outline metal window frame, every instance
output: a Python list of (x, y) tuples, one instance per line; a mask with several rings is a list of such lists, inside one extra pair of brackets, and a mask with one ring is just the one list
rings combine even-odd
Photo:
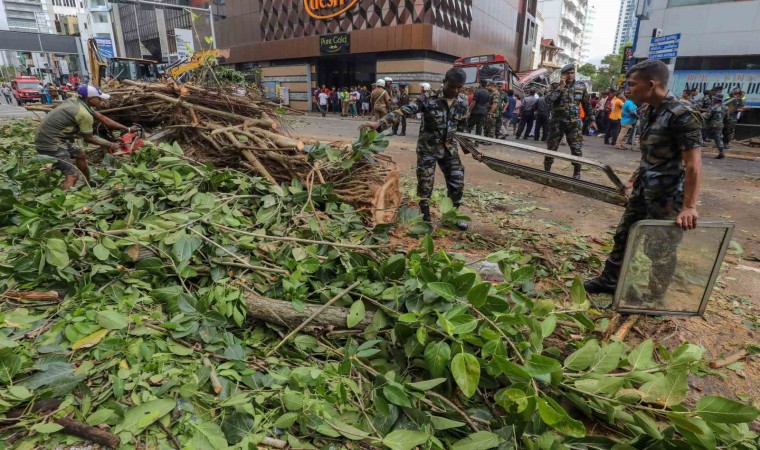
[(640, 229), (647, 226), (665, 226), (679, 228), (673, 220), (656, 220), (648, 219), (636, 222), (629, 231), (627, 240), (626, 249), (612, 306), (613, 310), (624, 313), (652, 315), (699, 316), (704, 314), (711, 295), (735, 227), (735, 223), (728, 221), (713, 221), (707, 220), (698, 222), (697, 229), (704, 228), (719, 228), (724, 229), (724, 235), (717, 256), (714, 261), (707, 284), (704, 290), (698, 311), (693, 312), (689, 311), (674, 311), (632, 308), (620, 305), (631, 259), (634, 252), (633, 246)]

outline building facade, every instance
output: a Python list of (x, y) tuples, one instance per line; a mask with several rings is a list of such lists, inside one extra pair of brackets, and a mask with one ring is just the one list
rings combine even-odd
[(544, 20), (543, 26), (544, 30), (543, 39), (552, 39), (556, 46), (562, 49), (557, 55), (555, 62), (561, 66), (570, 63), (579, 63), (582, 58), (582, 50), (584, 38), (584, 28), (588, 6), (588, 0), (540, 0), (538, 5)]
[(596, 10), (593, 5), (589, 5), (588, 7), (583, 26), (583, 41), (581, 47), (581, 55), (580, 53), (581, 62), (587, 62), (590, 55), (591, 45), (593, 41), (594, 28), (596, 17)]
[(636, 15), (637, 0), (622, 0), (620, 6), (618, 17), (613, 53), (618, 53), (625, 44), (634, 41), (638, 18), (637, 20)]
[(409, 82), (411, 92), (416, 92), (421, 82), (439, 83), (456, 58), (497, 53), (504, 55), (514, 70), (529, 69), (534, 48), (536, 0), (338, 0), (335, 7), (322, 7), (331, 2), (308, 0), (226, 0), (223, 20), (217, 22), (218, 48), (230, 48), (230, 57), (225, 61), (241, 69), (260, 66), (265, 86), (276, 85), (288, 88), (291, 107), (307, 109), (311, 90), (319, 85), (336, 86), (369, 85), (378, 78), (389, 76), (396, 82)]
[(0, 9), (2, 9), (2, 19), (0, 19), (0, 23), (5, 26), (7, 30), (11, 31), (34, 32), (49, 33), (50, 31), (46, 0), (2, 0), (0, 3)]

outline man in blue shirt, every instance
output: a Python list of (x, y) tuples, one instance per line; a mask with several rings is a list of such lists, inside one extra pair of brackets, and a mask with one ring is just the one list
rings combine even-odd
[(623, 144), (624, 139), (626, 138), (627, 134), (636, 123), (638, 116), (637, 108), (634, 102), (629, 97), (624, 103), (622, 110), (621, 126), (621, 130), (618, 136), (615, 147), (617, 149), (625, 150), (626, 148)]
[(516, 100), (514, 96), (514, 91), (511, 89), (507, 91), (507, 97), (505, 101), (506, 108), (503, 113), (503, 121), (504, 133), (499, 137), (501, 138), (509, 136), (508, 132), (510, 123), (513, 117), (516, 104)]

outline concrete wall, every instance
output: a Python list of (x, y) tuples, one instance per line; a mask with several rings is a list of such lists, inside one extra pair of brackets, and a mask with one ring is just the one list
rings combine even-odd
[(299, 110), (308, 110), (308, 99), (310, 95), (311, 88), (307, 84), (308, 77), (307, 76), (309, 65), (305, 64), (297, 64), (293, 65), (268, 67), (262, 67), (262, 80), (265, 82), (279, 82), (281, 87), (288, 87), (290, 91), (290, 107)]

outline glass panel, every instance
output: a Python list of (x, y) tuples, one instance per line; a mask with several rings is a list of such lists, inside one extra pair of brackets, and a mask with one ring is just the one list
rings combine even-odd
[(671, 312), (686, 314), (698, 314), (704, 297), (711, 292), (713, 283), (713, 269), (722, 262), (724, 249), (728, 242), (733, 225), (729, 223), (721, 224), (710, 224), (685, 232), (669, 221), (649, 221), (635, 225), (629, 235), (630, 240), (626, 253), (619, 287), (616, 293), (616, 309)]
[(466, 75), (466, 83), (470, 84), (471, 83), (475, 83), (477, 80), (477, 67), (475, 66), (470, 66), (466, 67), (462, 67)]

